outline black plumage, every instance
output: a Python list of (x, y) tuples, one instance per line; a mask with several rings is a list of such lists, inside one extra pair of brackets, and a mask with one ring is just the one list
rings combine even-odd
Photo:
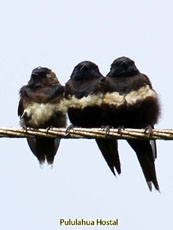
[[(20, 90), (20, 99), (18, 109), (18, 114), (20, 117), (20, 122), (21, 126), (25, 128), (29, 127), (34, 128), (66, 127), (66, 117), (65, 110), (63, 104), (63, 99), (64, 87), (59, 82), (54, 72), (47, 68), (43, 67), (38, 67), (32, 71), (31, 77), (27, 85), (23, 86)], [(52, 164), (60, 143), (60, 138), (27, 138), (28, 143), (30, 148), (41, 164), (45, 162), (46, 159), (49, 164)]]
[[(117, 58), (112, 64), (110, 71), (107, 75), (105, 79), (104, 86), (104, 94), (103, 101), (104, 119), (105, 125), (112, 126), (116, 128), (122, 127), (129, 128), (153, 128), (155, 123), (157, 123), (160, 112), (160, 108), (157, 94), (152, 87), (151, 83), (148, 77), (140, 72), (135, 65), (134, 61), (126, 57)], [(128, 142), (133, 149), (136, 153), (144, 174), (150, 190), (152, 189), (152, 182), (157, 190), (159, 190), (158, 182), (156, 177), (155, 166), (154, 162), (156, 157), (156, 145), (155, 141), (139, 140), (135, 140), (129, 139)]]
[[(74, 69), (71, 75), (70, 80), (66, 83), (65, 88), (65, 96), (67, 101), (68, 113), (69, 118), (71, 122), (74, 126), (88, 128), (100, 127), (103, 125), (102, 120), (101, 108), (102, 102), (103, 90), (104, 78), (99, 71), (98, 66), (90, 61), (85, 61), (78, 64)], [(117, 143), (115, 140), (101, 139), (95, 139), (104, 157), (112, 172), (115, 174), (114, 167), (117, 171), (119, 174), (121, 171), (119, 158), (118, 154)]]

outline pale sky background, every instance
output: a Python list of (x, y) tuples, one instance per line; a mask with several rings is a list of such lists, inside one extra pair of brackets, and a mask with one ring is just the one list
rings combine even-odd
[[(154, 88), (159, 93), (162, 110), (162, 115), (156, 128), (173, 128), (172, 109), (173, 90), (172, 86), (173, 80), (173, 0), (120, 0), (73, 0), (69, 1), (47, 0), (32, 0), (28, 1), (18, 0), (1, 1), (0, 14), (0, 63), (1, 69), (0, 86), (1, 126), (8, 127), (19, 127), (17, 112), (19, 97), (18, 93), (20, 88), (28, 82), (32, 70), (38, 66), (45, 66), (52, 69), (63, 84), (68, 80), (75, 65), (84, 60), (89, 60), (97, 63), (102, 73), (106, 75), (110, 69), (110, 65), (115, 58), (124, 55), (134, 59), (139, 70), (150, 77)], [(119, 149), (122, 168), (122, 174), (116, 178), (112, 174), (93, 140), (62, 140), (59, 150), (56, 156), (53, 169), (45, 165), (42, 169), (30, 150), (25, 139), (0, 138), (0, 229), (7, 230), (75, 230), (79, 229), (86, 230), (96, 229), (119, 230), (131, 229), (136, 230), (173, 230), (173, 141), (158, 141), (158, 158), (156, 162), (156, 167), (161, 193), (154, 191), (150, 193), (135, 154), (125, 141), (119, 141)], [(81, 218), (92, 220), (97, 218), (108, 219), (119, 219), (119, 227), (59, 227), (59, 218), (70, 219)]]

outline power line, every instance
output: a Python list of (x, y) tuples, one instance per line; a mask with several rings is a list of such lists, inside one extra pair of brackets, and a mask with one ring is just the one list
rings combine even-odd
[(151, 134), (149, 130), (141, 129), (112, 129), (112, 128), (107, 131), (106, 130), (108, 129), (98, 128), (72, 128), (67, 130), (66, 128), (59, 128), (41, 129), (37, 129), (29, 128), (25, 129), (21, 128), (16, 128), (0, 127), (0, 137), (13, 138), (39, 137), (46, 137), (53, 138), (57, 137), (64, 138), (84, 138), (89, 139), (102, 138), (115, 139), (113, 138), (120, 139), (146, 139), (144, 140), (152, 139), (169, 140), (173, 140), (173, 129), (153, 129)]

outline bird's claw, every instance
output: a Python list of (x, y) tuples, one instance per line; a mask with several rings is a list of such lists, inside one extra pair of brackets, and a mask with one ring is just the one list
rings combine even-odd
[(126, 129), (125, 128), (124, 126), (119, 126), (118, 129), (118, 134), (122, 135), (122, 130)]
[(65, 136), (68, 136), (70, 134), (70, 130), (73, 130), (74, 126), (72, 124), (67, 127), (65, 132)]
[(148, 133), (150, 138), (152, 135), (152, 126), (150, 125), (146, 127), (144, 131), (144, 133), (148, 134), (146, 133)]
[(30, 131), (31, 129), (31, 127), (28, 127), (24, 126), (22, 127), (23, 131), (27, 133), (27, 131)]
[(47, 132), (52, 129), (53, 129), (53, 126), (50, 126), (46, 128), (46, 130)]
[(105, 137), (107, 137), (110, 131), (110, 126), (108, 125), (106, 126), (102, 126), (101, 129), (104, 130), (105, 130)]

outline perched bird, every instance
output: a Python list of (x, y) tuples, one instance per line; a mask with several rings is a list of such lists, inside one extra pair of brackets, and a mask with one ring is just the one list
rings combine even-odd
[[(62, 102), (63, 98), (64, 88), (59, 82), (54, 72), (47, 68), (43, 67), (38, 67), (32, 71), (31, 77), (27, 85), (23, 86), (20, 90), (20, 99), (18, 109), (18, 114), (20, 117), (20, 122), (21, 126), (25, 128), (29, 127), (34, 128), (66, 127), (66, 112)], [(60, 138), (41, 138), (27, 138), (28, 143), (30, 148), (41, 164), (45, 162), (46, 159), (49, 164), (52, 164), (60, 143)]]
[[(112, 64), (110, 71), (107, 75), (104, 82), (104, 87), (103, 108), (106, 112), (104, 115), (105, 124), (117, 128), (123, 127), (128, 128), (148, 128), (150, 131), (152, 127), (153, 129), (155, 123), (157, 123), (160, 112), (160, 108), (157, 94), (152, 87), (151, 83), (148, 77), (140, 72), (135, 65), (134, 61), (126, 57), (117, 58)], [(136, 153), (144, 174), (150, 190), (152, 189), (152, 182), (157, 190), (159, 190), (158, 182), (156, 177), (155, 166), (154, 162), (156, 157), (156, 145), (155, 141), (141, 140), (135, 140), (129, 139), (128, 142), (133, 149)]]
[[(68, 111), (68, 115), (70, 120), (73, 125), (77, 127), (92, 128), (98, 127), (98, 128), (102, 126), (102, 119), (101, 110), (103, 91), (104, 78), (100, 73), (97, 65), (89, 61), (83, 61), (76, 66), (73, 71), (71, 75), (70, 80), (66, 83), (65, 88), (65, 95), (67, 103)], [(120, 165), (117, 146), (117, 141), (106, 139), (95, 139), (105, 159), (113, 174), (115, 175), (114, 166), (120, 175), (121, 170)]]

